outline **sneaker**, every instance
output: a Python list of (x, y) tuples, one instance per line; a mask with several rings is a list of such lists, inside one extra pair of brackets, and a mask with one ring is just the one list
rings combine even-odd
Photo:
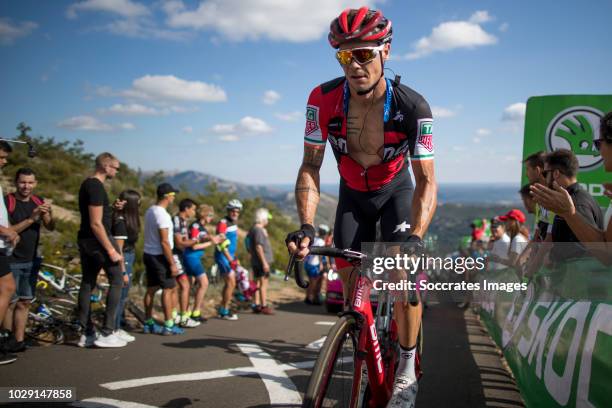
[(200, 324), (201, 323), (194, 320), (191, 318), (188, 317), (180, 320), (179, 326), (182, 328), (194, 328), (199, 326)]
[(238, 316), (230, 311), (226, 309), (225, 310), (221, 309), (219, 310), (219, 314), (218, 316), (220, 319), (233, 321), (238, 320)]
[(14, 353), (25, 352), (27, 347), (25, 341), (16, 341), (16, 340), (9, 343), (6, 348), (6, 351), (10, 353)]
[(165, 336), (178, 335), (184, 334), (184, 330), (177, 326), (175, 325), (171, 327), (164, 326), (162, 331), (161, 334)]
[(394, 382), (392, 396), (386, 407), (389, 408), (414, 408), (418, 389), (418, 383), (416, 379), (400, 376), (396, 377)]
[(96, 341), (98, 337), (98, 333), (93, 333), (91, 334), (82, 334), (77, 344), (78, 347), (85, 348), (93, 347), (94, 346), (94, 342)]
[(262, 312), (262, 307), (260, 305), (256, 305), (252, 307), (252, 309), (253, 313), (257, 314)]
[(159, 325), (155, 323), (145, 323), (143, 327), (143, 333), (146, 334), (161, 334), (163, 330), (162, 326)]
[(5, 351), (0, 351), (0, 365), (9, 364), (14, 362), (17, 360), (17, 356), (13, 354), (4, 352)]
[(200, 323), (204, 323), (207, 322), (208, 319), (202, 315), (194, 316), (192, 315), (191, 319), (195, 321)]
[(120, 339), (128, 343), (135, 341), (136, 338), (128, 333), (124, 330), (123, 329), (119, 329), (115, 331), (114, 330), (114, 335)]
[(115, 333), (111, 333), (107, 335), (102, 334), (94, 341), (94, 345), (101, 348), (116, 348), (125, 347), (128, 343), (114, 334)]
[(267, 306), (265, 306), (261, 308), (261, 313), (265, 315), (273, 315), (275, 314), (273, 310), (269, 307)]
[(181, 317), (178, 313), (173, 319), (174, 320), (174, 324), (177, 325), (181, 322)]

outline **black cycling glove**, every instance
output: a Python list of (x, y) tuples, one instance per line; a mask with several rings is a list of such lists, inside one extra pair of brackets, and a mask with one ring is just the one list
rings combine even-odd
[(315, 235), (315, 229), (313, 225), (309, 224), (303, 224), (300, 228), (300, 230), (289, 233), (284, 241), (287, 245), (291, 242), (293, 242), (298, 246), (305, 237), (310, 239), (309, 247), (313, 243)]
[(402, 251), (410, 255), (420, 255), (424, 253), (425, 249), (424, 241), (420, 237), (416, 235), (410, 235), (406, 241), (402, 246)]

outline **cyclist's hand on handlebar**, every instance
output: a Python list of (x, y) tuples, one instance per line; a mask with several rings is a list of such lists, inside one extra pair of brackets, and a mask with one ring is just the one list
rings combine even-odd
[(300, 230), (289, 233), (285, 241), (288, 249), (290, 253), (295, 255), (297, 259), (301, 260), (308, 255), (309, 247), (314, 239), (315, 233), (315, 228), (310, 224), (303, 224), (300, 229)]
[(407, 254), (412, 255), (420, 255), (424, 252), (425, 246), (424, 242), (419, 236), (415, 235), (410, 235), (407, 240), (402, 246), (402, 250), (406, 252)]

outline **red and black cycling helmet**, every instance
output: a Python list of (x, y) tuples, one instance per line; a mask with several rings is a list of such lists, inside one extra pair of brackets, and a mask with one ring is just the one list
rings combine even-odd
[(332, 47), (338, 49), (343, 43), (351, 41), (376, 41), (381, 44), (390, 43), (392, 39), (392, 25), (391, 21), (384, 17), (381, 11), (369, 9), (365, 6), (358, 9), (353, 9), (347, 8), (335, 19), (331, 22), (328, 39)]

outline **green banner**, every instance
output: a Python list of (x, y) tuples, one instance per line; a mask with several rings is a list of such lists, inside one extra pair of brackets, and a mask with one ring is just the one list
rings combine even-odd
[[(578, 301), (563, 297), (563, 288), (570, 288), (574, 294), (578, 285), (580, 293), (587, 295), (598, 292), (598, 299), (609, 299), (612, 292), (612, 275), (609, 267), (597, 266), (580, 261), (569, 265), (562, 271), (541, 270), (526, 291), (511, 293), (496, 291), (478, 293), (481, 304), (480, 316), (491, 336), (502, 350), (515, 377), (527, 407), (612, 407), (612, 301), (593, 300), (580, 296)], [(489, 282), (519, 282), (514, 270), (502, 270), (495, 272), (487, 272), (480, 277), (481, 282), (485, 279)], [(592, 280), (598, 281), (597, 285), (591, 285)]]
[[(570, 149), (576, 154), (580, 165), (578, 180), (585, 188), (599, 203), (603, 207), (607, 207), (608, 199), (603, 195), (604, 189), (602, 184), (606, 179), (601, 156), (594, 146), (593, 140), (599, 138), (599, 130), (600, 118), (606, 113), (612, 110), (612, 95), (563, 95), (561, 96), (549, 96), (531, 97), (527, 103), (523, 150), (523, 158), (538, 151), (551, 151), (561, 148)], [(527, 178), (523, 167), (521, 185), (527, 184)]]

